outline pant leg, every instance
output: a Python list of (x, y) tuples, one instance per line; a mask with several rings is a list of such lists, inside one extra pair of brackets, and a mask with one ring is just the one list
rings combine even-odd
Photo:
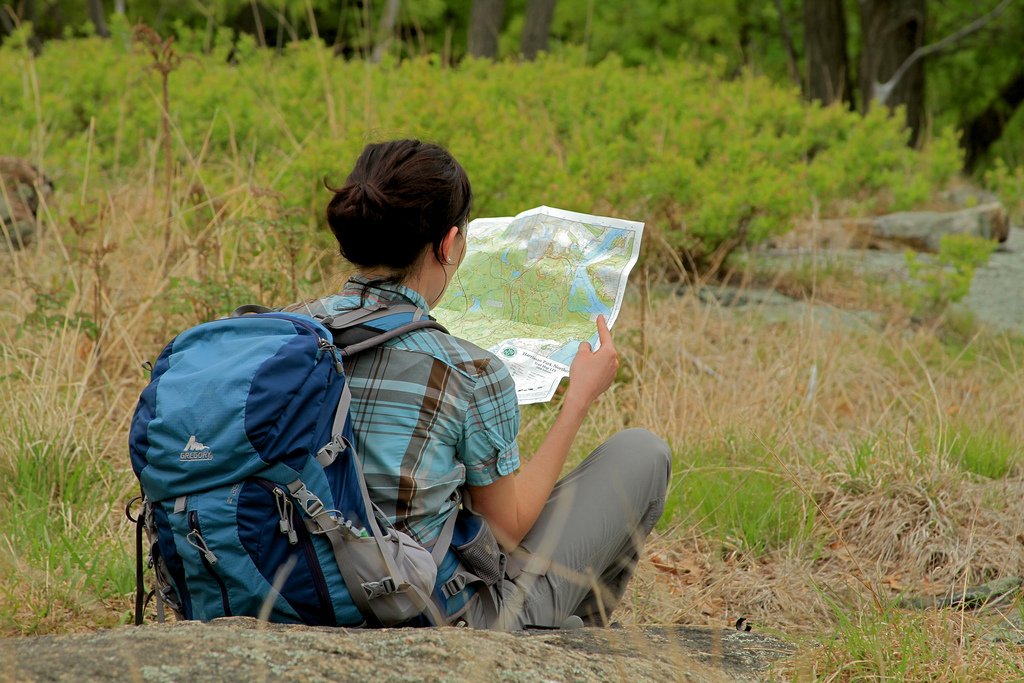
[(666, 443), (646, 430), (632, 429), (617, 434), (595, 450), (579, 466), (556, 484), (538, 519), (509, 560), (509, 580), (505, 581), (498, 599), (500, 605), (496, 628), (517, 629), (526, 625), (557, 626), (574, 613), (593, 623), (605, 622), (622, 597), (646, 538), (663, 511), (671, 467), (671, 454)]

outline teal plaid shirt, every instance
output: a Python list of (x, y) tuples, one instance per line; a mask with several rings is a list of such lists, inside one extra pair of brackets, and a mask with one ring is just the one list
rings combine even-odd
[[(433, 330), (418, 330), (400, 336), (345, 361), (345, 371), (353, 395), (352, 412), (357, 449), (371, 497), (396, 526), (423, 543), (431, 543), (457, 505), (457, 490), (461, 485), (485, 486), (519, 469), (517, 436), (521, 419), (513, 381), (505, 365), (492, 354), (464, 340)], [(418, 292), (397, 284), (376, 285), (361, 277), (352, 277), (341, 292), (308, 305), (290, 307), (293, 311), (329, 314), (384, 302), (411, 303), (427, 311), (429, 306)]]

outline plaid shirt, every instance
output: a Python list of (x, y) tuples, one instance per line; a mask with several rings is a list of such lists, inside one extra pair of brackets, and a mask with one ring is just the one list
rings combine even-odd
[[(371, 498), (400, 530), (405, 531), (424, 544), (432, 542), (458, 503), (457, 489), (463, 485), (484, 486), (519, 469), (517, 438), (520, 418), (513, 380), (504, 364), (492, 354), (464, 340), (432, 330), (418, 330), (400, 336), (345, 361), (345, 370), (353, 397), (352, 412), (357, 449)], [(379, 285), (357, 276), (350, 279), (342, 292), (292, 310), (328, 314), (383, 302), (410, 302), (426, 311), (430, 308), (420, 294), (409, 288), (391, 283)]]

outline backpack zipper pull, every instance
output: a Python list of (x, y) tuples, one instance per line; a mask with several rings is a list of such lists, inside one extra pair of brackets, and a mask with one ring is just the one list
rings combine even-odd
[(284, 492), (277, 488), (273, 489), (276, 504), (280, 519), (279, 524), (279, 530), (288, 536), (289, 543), (295, 546), (298, 542), (297, 533), (291, 522), (292, 503), (289, 497)]
[(217, 563), (218, 559), (214, 553), (209, 548), (205, 541), (197, 530), (192, 530), (186, 537), (186, 541), (193, 547), (200, 551), (205, 559), (211, 566)]

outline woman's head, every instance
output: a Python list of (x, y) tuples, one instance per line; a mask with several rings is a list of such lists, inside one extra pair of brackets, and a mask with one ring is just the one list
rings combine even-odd
[(472, 192), (468, 177), (461, 165), (442, 147), (416, 140), (398, 140), (366, 145), (344, 185), (336, 191), (327, 208), (327, 221), (338, 242), (341, 255), (356, 266), (365, 269), (387, 269), (399, 280), (408, 276), (426, 251), (443, 263), (442, 242), (452, 227), (464, 228), (470, 211)]

